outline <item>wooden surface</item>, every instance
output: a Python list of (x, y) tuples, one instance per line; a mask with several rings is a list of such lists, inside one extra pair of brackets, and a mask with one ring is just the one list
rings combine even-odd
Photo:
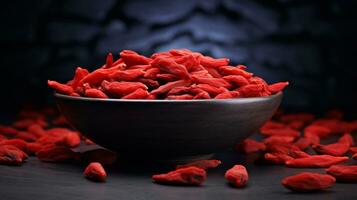
[[(40, 200), (66, 199), (83, 200), (97, 200), (101, 199), (116, 200), (122, 199), (129, 200), (140, 200), (149, 199), (153, 200), (174, 199), (172, 200), (193, 199), (197, 200), (206, 199), (217, 199), (221, 200), (230, 199), (234, 200), (275, 199), (287, 199), (291, 200), (298, 199), (311, 199), (315, 200), (322, 199), (326, 200), (343, 199), (348, 200), (357, 198), (357, 184), (344, 184), (338, 183), (334, 187), (322, 192), (301, 194), (291, 192), (279, 184), (282, 178), (296, 173), (302, 171), (315, 171), (322, 172), (322, 169), (293, 169), (280, 166), (274, 166), (256, 165), (251, 162), (254, 156), (244, 157), (229, 152), (216, 154), (216, 158), (220, 159), (225, 163), (217, 169), (208, 170), (208, 180), (200, 187), (169, 186), (152, 183), (150, 178), (153, 173), (165, 172), (173, 167), (160, 165), (158, 166), (145, 164), (126, 165), (119, 163), (115, 166), (107, 168), (108, 178), (106, 183), (97, 183), (86, 180), (82, 175), (84, 165), (79, 163), (65, 164), (44, 163), (39, 161), (33, 157), (21, 167), (11, 166), (0, 166), (0, 199), (5, 200), (27, 200), (31, 199)], [(248, 169), (250, 178), (247, 188), (238, 189), (230, 187), (226, 182), (224, 178), (224, 171), (236, 163), (242, 163), (246, 165)]]

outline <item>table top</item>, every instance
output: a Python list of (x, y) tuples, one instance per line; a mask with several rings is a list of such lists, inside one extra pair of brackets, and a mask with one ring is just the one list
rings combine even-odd
[[(172, 167), (160, 165), (158, 166), (145, 164), (125, 165), (119, 163), (113, 166), (107, 168), (108, 177), (106, 183), (100, 183), (92, 182), (84, 178), (82, 174), (85, 165), (76, 163), (67, 164), (49, 163), (39, 162), (36, 157), (32, 157), (22, 166), (0, 166), (0, 199), (9, 200), (13, 200), (34, 199), (39, 200), (43, 199), (50, 200), (59, 199), (92, 200), (105, 199), (112, 200), (124, 199), (128, 200), (161, 199), (186, 200), (192, 199), (196, 200), (205, 199), (218, 199), (223, 200), (228, 199), (243, 200), (247, 199), (251, 200), (258, 199), (287, 199), (291, 200), (298, 199), (326, 199), (330, 200), (335, 199), (356, 199), (357, 195), (356, 188), (356, 184), (338, 183), (328, 190), (312, 193), (294, 193), (284, 188), (280, 183), (282, 178), (303, 171), (323, 172), (323, 169), (299, 169), (287, 168), (283, 166), (263, 165), (258, 165), (253, 163), (255, 155), (243, 156), (233, 152), (223, 152), (215, 155), (215, 158), (222, 160), (223, 164), (219, 167), (215, 169), (208, 170), (208, 179), (202, 186), (198, 187), (176, 186), (171, 186), (156, 184), (151, 181), (151, 175), (155, 173), (161, 173), (172, 169)], [(243, 164), (247, 167), (249, 174), (249, 182), (247, 187), (238, 189), (229, 186), (224, 178), (224, 172), (235, 164)]]

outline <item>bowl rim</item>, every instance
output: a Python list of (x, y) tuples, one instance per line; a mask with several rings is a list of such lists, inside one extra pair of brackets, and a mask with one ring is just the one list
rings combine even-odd
[(141, 102), (150, 103), (148, 102), (157, 103), (161, 103), (165, 102), (166, 103), (170, 102), (175, 103), (181, 103), (186, 102), (190, 103), (197, 102), (246, 102), (252, 102), (268, 100), (274, 99), (283, 96), (283, 91), (282, 93), (281, 91), (277, 93), (269, 96), (263, 97), (255, 97), (241, 98), (219, 99), (199, 99), (183, 100), (179, 100), (157, 99), (152, 100), (142, 99), (118, 99), (110, 98), (106, 99), (102, 98), (82, 97), (71, 96), (67, 95), (60, 94), (55, 92), (54, 95), (57, 98), (79, 101), (101, 102)]

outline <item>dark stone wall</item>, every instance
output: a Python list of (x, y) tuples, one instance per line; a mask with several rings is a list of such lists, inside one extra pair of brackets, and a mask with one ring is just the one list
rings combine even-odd
[(318, 111), (334, 106), (342, 107), (350, 111), (356, 111), (357, 99), (357, 84), (356, 55), (356, 0), (238, 0), (126, 0), (63, 0), (59, 1), (41, 0), (12, 1), (2, 3), (0, 15), (1, 31), (0, 35), (1, 53), (1, 75), (0, 82), (2, 89), (1, 95), (6, 100), (1, 109), (17, 107), (27, 102), (46, 103), (51, 102), (51, 92), (46, 86), (46, 79), (65, 81), (72, 77), (74, 69), (79, 65), (93, 70), (103, 62), (108, 52), (116, 53), (124, 49), (132, 49), (149, 56), (153, 52), (168, 50), (172, 48), (187, 48), (217, 57), (229, 57), (235, 63), (246, 64), (250, 70), (270, 81), (290, 80), (291, 86), (287, 89), (283, 106), (290, 109), (312, 109)]

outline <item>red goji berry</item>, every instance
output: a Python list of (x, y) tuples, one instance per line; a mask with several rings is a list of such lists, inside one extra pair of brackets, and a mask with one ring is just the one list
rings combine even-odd
[(146, 85), (147, 87), (156, 88), (160, 86), (159, 82), (151, 79), (144, 78), (140, 78), (139, 80), (138, 78), (138, 81)]
[(230, 88), (231, 86), (231, 84), (225, 80), (223, 79), (217, 78), (213, 78), (201, 77), (196, 75), (192, 75), (193, 80), (198, 84), (206, 84), (210, 85), (214, 87), (219, 87)]
[(214, 78), (222, 78), (222, 76), (218, 71), (217, 69), (213, 68), (206, 68), (207, 72)]
[(34, 125), (29, 126), (27, 130), (30, 133), (34, 135), (38, 138), (43, 136), (45, 135), (45, 131), (42, 126), (41, 126), (37, 124), (32, 124)]
[(266, 144), (273, 144), (288, 143), (292, 143), (295, 139), (295, 137), (291, 136), (271, 136), (267, 138), (265, 138), (263, 142)]
[(103, 81), (102, 86), (105, 90), (107, 92), (112, 96), (119, 97), (119, 98), (121, 97), (129, 94), (140, 88), (146, 90), (148, 89), (147, 86), (142, 83), (138, 82), (113, 82), (107, 83)]
[(287, 125), (287, 126), (296, 130), (300, 130), (305, 126), (305, 122), (303, 121), (296, 120), (289, 122)]
[(227, 75), (229, 76), (224, 76), (223, 79), (233, 84), (238, 85), (238, 87), (247, 85), (249, 84), (248, 80), (244, 77), (240, 75)]
[(329, 167), (336, 164), (347, 161), (350, 158), (346, 157), (338, 157), (327, 155), (314, 155), (304, 158), (299, 158), (287, 161), (285, 164), (289, 167), (293, 167), (300, 168), (300, 167), (307, 168), (320, 168)]
[(76, 67), (78, 68), (76, 69), (72, 84), (72, 87), (74, 91), (77, 91), (77, 89), (81, 80), (89, 74), (89, 71), (86, 69), (80, 67)]
[(235, 98), (239, 96), (240, 94), (239, 92), (235, 91), (225, 91), (227, 92), (223, 92), (219, 94), (216, 96), (215, 95), (215, 99), (224, 99)]
[(192, 83), (191, 82), (190, 80), (181, 80), (173, 82), (166, 83), (168, 84), (163, 85), (156, 89), (152, 91), (151, 90), (151, 94), (154, 94), (155, 95), (169, 92), (170, 90), (176, 87), (188, 86)]
[(26, 158), (28, 158), (27, 154), (25, 153), (21, 150), (14, 146), (10, 145), (0, 145), (0, 164), (7, 165), (21, 165)]
[(262, 132), (266, 130), (273, 129), (279, 129), (287, 127), (285, 126), (287, 125), (274, 121), (270, 120), (266, 122), (260, 129), (261, 133)]
[(16, 138), (17, 138), (21, 139), (27, 142), (32, 142), (37, 140), (37, 137), (33, 134), (28, 132), (22, 131), (21, 131), (17, 133)]
[(52, 121), (52, 124), (56, 126), (70, 126), (70, 125), (66, 118), (62, 115), (60, 116), (59, 116)]
[(146, 73), (141, 69), (129, 69), (124, 71), (120, 70), (114, 72), (109, 75), (110, 78), (116, 81), (132, 81), (136, 80), (144, 75)]
[(264, 93), (264, 86), (261, 84), (249, 84), (238, 88), (237, 91), (240, 93), (241, 97), (258, 97), (265, 96)]
[(86, 167), (84, 171), (84, 175), (87, 179), (98, 182), (105, 182), (107, 176), (106, 172), (101, 164), (97, 162), (92, 162)]
[(172, 74), (182, 79), (188, 79), (190, 75), (189, 74), (185, 66), (177, 63), (172, 59), (167, 58), (163, 58), (159, 57), (159, 58), (154, 59), (152, 63), (150, 64), (154, 67), (158, 68), (162, 71), (167, 73)]
[(0, 125), (0, 134), (15, 135), (18, 133), (18, 132), (19, 131), (14, 128), (13, 127)]
[(335, 177), (338, 181), (345, 182), (357, 182), (357, 165), (334, 165), (325, 170), (327, 171), (325, 172)]
[(314, 124), (307, 126), (304, 130), (305, 133), (310, 133), (316, 135), (321, 138), (327, 137), (328, 136), (332, 133), (331, 130), (325, 127), (317, 125), (312, 125)]
[(223, 66), (219, 67), (219, 72), (223, 75), (239, 75), (244, 77), (245, 78), (250, 78), (254, 75), (253, 74), (246, 71), (242, 69), (236, 67), (230, 66)]
[(179, 79), (176, 75), (172, 74), (164, 73), (159, 73), (161, 74), (157, 74), (156, 77), (157, 80), (163, 82), (171, 82), (179, 80)]
[(166, 100), (167, 99), (172, 100), (186, 100), (193, 99), (194, 97), (193, 95), (189, 94), (183, 94), (181, 95), (171, 95), (167, 96)]
[(176, 168), (177, 169), (193, 166), (196, 167), (206, 170), (206, 169), (215, 168), (221, 164), (221, 161), (219, 160), (200, 160), (196, 161), (182, 165), (177, 165)]
[(197, 167), (191, 166), (174, 170), (165, 174), (161, 174), (153, 175), (152, 178), (154, 182), (159, 183), (166, 184), (187, 185), (201, 185), (206, 179), (206, 171), (203, 169)]
[(245, 187), (248, 182), (249, 177), (246, 168), (242, 165), (234, 165), (233, 167), (225, 172), (225, 177), (228, 181), (231, 184), (235, 187)]
[(200, 64), (207, 68), (218, 68), (216, 67), (224, 66), (229, 64), (229, 60), (230, 59), (226, 58), (215, 59), (208, 56), (203, 56), (201, 57), (200, 58)]
[(104, 68), (111, 68), (113, 64), (113, 57), (112, 53), (108, 53), (106, 60), (106, 62), (105, 66), (102, 67)]
[(280, 153), (274, 152), (276, 153), (265, 153), (264, 156), (265, 160), (269, 162), (270, 163), (280, 165), (285, 164), (286, 161), (294, 159), (294, 158), (286, 154)]
[(67, 85), (56, 82), (57, 81), (48, 80), (48, 85), (52, 88), (57, 92), (61, 94), (69, 95), (74, 92), (72, 87)]
[(282, 185), (291, 190), (301, 192), (313, 191), (325, 189), (330, 187), (334, 184), (335, 184), (336, 180), (333, 176), (316, 173), (308, 172), (303, 172), (298, 174), (284, 178), (282, 181)]
[(148, 91), (141, 88), (138, 89), (129, 94), (122, 97), (122, 99), (144, 99), (150, 94), (147, 92)]
[(158, 74), (162, 71), (158, 68), (150, 68), (152, 69), (148, 69), (143, 76), (145, 78), (151, 79), (155, 79), (157, 75)]
[(108, 97), (105, 93), (100, 90), (93, 88), (85, 90), (85, 95), (86, 97), (99, 98), (108, 98)]
[(346, 154), (349, 150), (350, 146), (354, 143), (353, 140), (352, 136), (349, 134), (345, 134), (345, 135), (341, 137), (337, 143), (330, 144), (326, 145), (320, 145), (322, 144), (316, 145), (314, 145), (313, 148), (317, 153), (330, 155), (335, 156), (341, 156)]
[(54, 144), (50, 144), (45, 146), (38, 151), (36, 153), (36, 157), (40, 160), (46, 162), (62, 162), (72, 160), (78, 158), (78, 154), (72, 151), (70, 148), (62, 146), (52, 145)]
[(140, 55), (137, 53), (133, 51), (129, 50), (122, 50), (124, 51), (120, 52), (120, 56), (123, 60), (125, 64), (129, 67), (135, 65), (145, 65), (150, 63), (151, 59), (144, 56)]
[(25, 152), (27, 152), (27, 145), (26, 141), (22, 140), (23, 139), (19, 139), (15, 138), (17, 139), (11, 139), (0, 141), (0, 146), (3, 145), (11, 145), (16, 147), (21, 150)]
[(290, 84), (288, 83), (290, 82), (277, 82), (279, 83), (275, 83), (268, 86), (269, 91), (273, 94), (275, 94), (281, 91)]
[(237, 151), (246, 153), (247, 154), (256, 152), (261, 151), (265, 151), (266, 149), (266, 145), (264, 143), (256, 141), (256, 140), (251, 139), (247, 138), (248, 139), (243, 140), (243, 142), (236, 145), (235, 148)]

